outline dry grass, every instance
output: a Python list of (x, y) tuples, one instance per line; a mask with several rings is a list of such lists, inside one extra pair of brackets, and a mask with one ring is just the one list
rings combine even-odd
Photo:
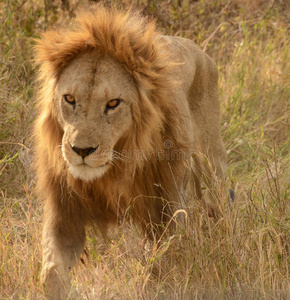
[[(228, 195), (221, 193), (218, 202), (222, 218), (215, 224), (195, 202), (187, 208), (188, 217), (186, 223), (179, 226), (174, 236), (166, 236), (158, 250), (149, 252), (143, 257), (140, 246), (141, 238), (134, 227), (121, 227), (119, 233), (111, 232), (112, 241), (105, 243), (103, 239), (89, 230), (86, 255), (73, 271), (73, 281), (85, 299), (290, 299), (290, 170), (289, 143), (290, 121), (289, 25), (290, 11), (286, 1), (209, 0), (199, 1), (170, 1), (134, 0), (135, 6), (143, 8), (144, 13), (154, 15), (165, 32), (191, 38), (214, 58), (218, 65), (220, 73), (220, 93), (222, 116), (222, 130), (228, 153), (228, 176), (236, 191), (236, 200), (232, 208), (228, 207)], [(29, 133), (33, 119), (33, 107), (34, 71), (31, 66), (32, 52), (32, 38), (49, 26), (69, 21), (76, 7), (86, 1), (70, 1), (70, 7), (63, 10), (56, 1), (24, 0), (10, 0), (0, 4), (0, 215), (0, 299), (42, 299), (43, 295), (39, 283), (41, 252), (41, 207), (34, 195), (33, 177), (30, 172)], [(112, 1), (121, 6), (132, 1)]]

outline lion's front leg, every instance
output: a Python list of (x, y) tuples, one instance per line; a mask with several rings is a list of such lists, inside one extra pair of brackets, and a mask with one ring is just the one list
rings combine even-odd
[(85, 239), (85, 231), (84, 226), (72, 222), (68, 229), (68, 220), (64, 220), (64, 222), (55, 222), (52, 218), (48, 218), (45, 222), (44, 226), (42, 243), (43, 247), (43, 258), (42, 265), (41, 280), (45, 290), (47, 298), (56, 300), (60, 299), (75, 298), (75, 293), (71, 288), (69, 277), (69, 273), (76, 263), (80, 256), (83, 250)]

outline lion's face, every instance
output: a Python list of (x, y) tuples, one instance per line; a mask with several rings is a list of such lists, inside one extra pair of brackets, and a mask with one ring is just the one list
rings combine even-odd
[(94, 52), (88, 52), (77, 57), (65, 68), (60, 77), (57, 84), (55, 97), (58, 120), (64, 132), (62, 140), (62, 150), (63, 156), (73, 177), (88, 181), (103, 176), (113, 163), (114, 157), (114, 148), (118, 141), (128, 133), (133, 124), (133, 119), (131, 105), (137, 99), (138, 93), (134, 81), (121, 64), (109, 57), (98, 58)]

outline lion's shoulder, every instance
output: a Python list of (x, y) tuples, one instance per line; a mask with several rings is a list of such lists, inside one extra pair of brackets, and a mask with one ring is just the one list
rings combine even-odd
[(159, 38), (163, 46), (171, 58), (172, 63), (171, 73), (174, 78), (182, 82), (185, 90), (190, 87), (197, 78), (202, 81), (211, 81), (216, 82), (218, 77), (217, 67), (213, 59), (200, 48), (190, 39), (174, 36), (161, 35)]

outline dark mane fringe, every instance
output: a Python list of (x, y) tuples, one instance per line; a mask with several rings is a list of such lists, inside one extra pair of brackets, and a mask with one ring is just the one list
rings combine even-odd
[[(72, 28), (64, 28), (43, 33), (35, 48), (36, 57), (35, 61), (39, 68), (39, 79), (41, 87), (38, 96), (38, 116), (34, 127), (36, 155), (35, 164), (38, 176), (38, 193), (42, 199), (50, 198), (56, 184), (62, 182), (61, 193), (62, 201), (69, 203), (69, 198), (79, 198), (84, 202), (81, 206), (82, 214), (89, 219), (92, 210), (98, 215), (100, 210), (100, 222), (105, 224), (112, 220), (114, 216), (123, 215), (129, 206), (132, 205), (132, 213), (136, 220), (145, 219), (145, 223), (152, 221), (157, 222), (162, 206), (161, 200), (152, 200), (157, 195), (166, 199), (170, 191), (163, 191), (169, 186), (174, 189), (172, 176), (178, 176), (186, 166), (177, 161), (172, 161), (160, 160), (153, 156), (148, 160), (146, 156), (157, 149), (164, 150), (164, 140), (170, 140), (173, 146), (170, 150), (188, 151), (187, 142), (182, 137), (183, 127), (178, 111), (168, 87), (172, 87), (175, 83), (169, 80), (167, 75), (169, 67), (174, 63), (163, 45), (154, 21), (141, 17), (138, 13), (119, 11), (115, 8), (106, 9), (101, 4), (79, 13)], [(63, 133), (58, 121), (54, 104), (54, 88), (63, 69), (79, 54), (93, 49), (100, 58), (106, 55), (110, 56), (122, 64), (135, 80), (139, 95), (140, 101), (132, 108), (135, 125), (131, 132), (116, 145), (117, 151), (125, 150), (129, 153), (138, 150), (145, 154), (143, 159), (129, 161), (119, 161), (101, 178), (89, 183), (74, 180), (67, 171), (62, 156), (60, 147)], [(149, 210), (150, 215), (145, 215), (145, 209)], [(139, 196), (151, 196), (151, 202), (148, 197)], [(158, 183), (162, 188), (157, 188)]]

